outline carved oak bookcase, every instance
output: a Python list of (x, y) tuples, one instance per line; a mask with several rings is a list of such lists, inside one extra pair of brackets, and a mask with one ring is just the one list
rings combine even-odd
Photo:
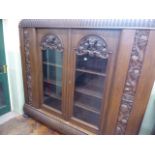
[(154, 69), (155, 63), (155, 33), (154, 29), (155, 25), (155, 20), (22, 20), (19, 26), (20, 32), (21, 50), (22, 58), (25, 98), (24, 112), (34, 118), (42, 122), (50, 127), (59, 131), (65, 134), (137, 134), (146, 108), (153, 83), (155, 75)]

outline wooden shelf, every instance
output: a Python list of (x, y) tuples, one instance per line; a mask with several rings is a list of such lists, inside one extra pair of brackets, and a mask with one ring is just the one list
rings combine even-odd
[(46, 92), (44, 92), (44, 94), (56, 99), (61, 100), (61, 98), (54, 93)]
[(83, 104), (84, 103), (79, 102), (75, 102), (75, 104), (74, 105), (85, 110), (95, 113), (99, 115), (101, 113), (94, 108)]
[(44, 82), (55, 85), (61, 87), (62, 87), (61, 82), (59, 82), (57, 81), (44, 79), (43, 82)]
[(102, 93), (97, 91), (94, 91), (94, 90), (81, 87), (76, 87), (75, 91), (86, 95), (92, 96), (97, 98), (102, 99)]
[(83, 69), (78, 69), (80, 68), (76, 69), (76, 71), (83, 72), (85, 73), (92, 74), (100, 76), (106, 77), (106, 74), (104, 73), (97, 72), (89, 70)]
[(43, 61), (43, 65), (44, 64), (56, 67), (62, 68), (62, 65), (51, 63)]

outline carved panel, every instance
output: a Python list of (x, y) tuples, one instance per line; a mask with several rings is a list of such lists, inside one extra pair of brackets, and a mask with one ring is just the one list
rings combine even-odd
[(132, 50), (130, 59), (128, 71), (124, 89), (121, 101), (120, 112), (119, 112), (117, 124), (115, 134), (125, 134), (125, 132), (132, 107), (134, 103), (135, 95), (138, 82), (140, 76), (143, 63), (144, 56), (147, 43), (149, 35), (149, 30), (137, 30), (135, 36)]
[(107, 44), (104, 40), (104, 39), (96, 35), (90, 35), (83, 37), (80, 41), (79, 45), (77, 49), (74, 50), (76, 50), (76, 54), (79, 55), (83, 55), (88, 54), (88, 55), (93, 57), (94, 56), (104, 59), (107, 59), (109, 56), (110, 52), (108, 52), (107, 48)]
[(30, 58), (30, 40), (29, 40), (30, 38), (28, 30), (25, 29), (24, 32), (24, 48), (25, 52), (26, 64), (26, 78), (27, 86), (28, 100), (28, 104), (32, 104), (32, 82), (31, 78), (32, 80), (31, 73)]
[(62, 45), (61, 41), (56, 35), (52, 34), (47, 34), (49, 35), (44, 36), (41, 42), (41, 46), (42, 50), (48, 50), (46, 49), (56, 50), (60, 52), (63, 52), (64, 49)]

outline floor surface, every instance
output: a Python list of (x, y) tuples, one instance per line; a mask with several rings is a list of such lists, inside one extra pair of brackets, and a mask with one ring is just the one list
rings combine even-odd
[(14, 112), (9, 112), (1, 116), (0, 117), (0, 125), (3, 124), (11, 119), (16, 117), (20, 115)]
[(26, 118), (22, 116), (18, 116), (16, 117), (11, 119), (1, 124), (0, 125), (0, 135), (60, 135), (60, 133), (54, 130), (50, 129), (44, 125), (31, 118)]

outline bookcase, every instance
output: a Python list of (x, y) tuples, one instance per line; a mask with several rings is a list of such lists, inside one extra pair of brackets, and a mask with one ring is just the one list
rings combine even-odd
[(146, 108), (155, 75), (153, 68), (155, 56), (153, 39), (155, 39), (154, 20), (30, 20), (22, 20), (19, 26), (20, 32), (21, 49), (23, 72), (25, 99), (24, 109), (25, 113), (47, 125), (65, 134), (137, 134)]

